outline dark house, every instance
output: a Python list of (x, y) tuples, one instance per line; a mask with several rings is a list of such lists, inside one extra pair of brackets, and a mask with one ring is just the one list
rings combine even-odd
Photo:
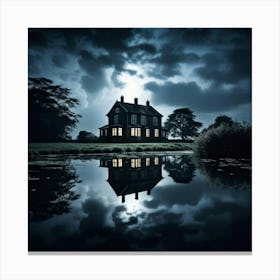
[(157, 185), (162, 178), (162, 158), (154, 156), (149, 157), (136, 158), (123, 158), (101, 159), (100, 162), (100, 167), (108, 167), (108, 182), (116, 194), (118, 196), (122, 196), (122, 202), (125, 202), (125, 195), (135, 194), (135, 199), (138, 199), (138, 194), (141, 192), (146, 192), (147, 196), (151, 194), (151, 190)]
[(99, 128), (100, 130), (100, 141), (109, 142), (156, 142), (166, 140), (166, 131), (162, 127), (162, 115), (155, 109), (150, 105), (149, 101), (146, 102), (146, 105), (138, 105), (138, 100), (136, 97), (134, 104), (124, 102), (124, 97), (122, 96), (120, 101), (115, 102), (113, 106), (106, 116), (108, 117), (108, 125)]

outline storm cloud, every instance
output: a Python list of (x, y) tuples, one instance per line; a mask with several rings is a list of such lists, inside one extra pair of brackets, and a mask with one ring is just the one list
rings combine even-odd
[(82, 117), (78, 126), (73, 133), (74, 138), (80, 130), (87, 130), (97, 134), (99, 126), (106, 124), (106, 115), (115, 101), (123, 94), (126, 102), (132, 102), (134, 97), (138, 97), (140, 104), (144, 104), (147, 99), (151, 100), (151, 104), (164, 115), (164, 121), (174, 109), (181, 107), (190, 107), (205, 126), (215, 119), (219, 114), (226, 114), (240, 121), (251, 122), (251, 62), (251, 29), (245, 28), (143, 28), (30, 28), (28, 35), (28, 71), (29, 77), (44, 77), (52, 80), (57, 84), (69, 88), (74, 96), (80, 100), (80, 105), (75, 109)]

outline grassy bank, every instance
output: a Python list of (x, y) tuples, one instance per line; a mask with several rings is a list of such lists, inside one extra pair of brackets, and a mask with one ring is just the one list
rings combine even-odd
[(29, 143), (28, 150), (29, 155), (50, 154), (83, 154), (106, 153), (113, 153), (132, 152), (155, 151), (170, 151), (191, 150), (191, 145), (193, 144), (187, 143), (125, 143), (68, 143)]

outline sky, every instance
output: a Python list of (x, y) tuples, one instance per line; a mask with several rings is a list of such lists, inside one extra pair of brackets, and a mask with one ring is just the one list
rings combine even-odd
[(193, 111), (197, 121), (203, 122), (203, 128), (213, 123), (216, 117), (220, 115), (227, 115), (238, 121), (251, 123), (251, 29), (245, 28), (146, 28), (50, 28), (30, 28), (28, 35), (28, 77), (42, 77), (50, 79), (56, 84), (69, 88), (73, 97), (78, 98), (80, 104), (75, 108), (75, 112), (81, 115), (79, 123), (72, 133), (74, 139), (80, 130), (87, 130), (99, 136), (98, 128), (108, 123), (106, 115), (117, 100), (123, 95), (125, 102), (133, 103), (136, 96), (139, 104), (145, 104), (147, 100), (163, 115), (163, 123), (175, 109), (187, 107)]

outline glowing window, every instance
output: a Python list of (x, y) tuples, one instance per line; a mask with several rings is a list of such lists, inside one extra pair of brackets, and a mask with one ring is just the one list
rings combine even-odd
[(155, 129), (154, 132), (154, 137), (159, 137), (159, 129)]
[(137, 159), (131, 159), (131, 166), (132, 168), (136, 168), (141, 167), (141, 159), (139, 158)]
[(146, 166), (150, 166), (150, 158), (146, 158)]
[(122, 128), (120, 126), (118, 129), (118, 136), (122, 136)]
[(117, 128), (112, 128), (112, 136), (117, 136)]
[(118, 158), (120, 159), (113, 159), (112, 162), (112, 166), (115, 167), (122, 167), (123, 165), (122, 158)]
[(117, 159), (113, 159), (112, 161), (112, 165), (113, 167), (117, 167), (118, 165), (118, 160)]
[(156, 157), (154, 159), (154, 165), (158, 165), (159, 163), (159, 159), (160, 158)]
[(141, 135), (141, 128), (131, 128), (131, 136), (135, 136), (140, 137)]
[(146, 137), (150, 137), (150, 129), (146, 129)]

